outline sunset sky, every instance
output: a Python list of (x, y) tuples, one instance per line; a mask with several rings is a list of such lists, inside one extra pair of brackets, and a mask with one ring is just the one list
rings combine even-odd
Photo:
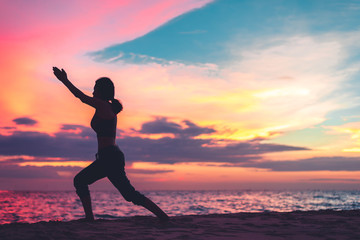
[[(186, 189), (360, 189), (360, 2), (356, 0), (107, 0), (98, 1), (80, 0), (50, 1), (2, 0), (0, 4), (0, 80), (0, 189), (27, 190), (73, 190), (72, 180), (76, 173), (93, 161), (97, 150), (96, 135), (90, 127), (90, 121), (94, 110), (77, 99), (53, 76), (52, 67), (65, 68), (72, 83), (91, 96), (95, 80), (104, 76), (111, 77), (116, 87), (115, 96), (124, 104), (124, 110), (118, 117), (117, 143), (126, 155), (127, 174), (136, 188), (144, 190)], [(92, 189), (114, 189), (105, 179), (93, 184)]]

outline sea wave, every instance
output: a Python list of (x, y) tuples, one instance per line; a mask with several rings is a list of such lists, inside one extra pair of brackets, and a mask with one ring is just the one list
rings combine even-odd
[[(360, 209), (360, 191), (248, 191), (159, 191), (143, 192), (171, 216), (188, 215), (218, 214), (244, 212), (290, 212), (295, 211), (330, 210), (351, 210)], [(0, 224), (19, 222), (33, 223), (33, 222), (54, 220), (69, 221), (83, 217), (83, 210), (80, 201), (74, 192), (44, 192), (0, 191)], [(140, 206), (136, 206), (124, 200), (121, 195), (117, 192), (93, 191), (92, 196), (93, 208), (95, 217), (99, 218), (108, 219), (120, 218), (129, 216), (144, 215), (150, 215), (152, 214)]]

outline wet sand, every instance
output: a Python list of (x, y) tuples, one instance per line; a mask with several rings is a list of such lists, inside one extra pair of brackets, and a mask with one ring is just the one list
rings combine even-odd
[(206, 240), (219, 239), (249, 239), (253, 240), (262, 239), (297, 239), (301, 240), (322, 239), (333, 240), (348, 239), (360, 239), (360, 210), (344, 211), (327, 211), (294, 212), (288, 213), (248, 213), (226, 214), (202, 215), (182, 216), (172, 217), (169, 222), (161, 222), (154, 217), (146, 216), (131, 217), (114, 220), (105, 220), (99, 219), (92, 223), (77, 221), (62, 222), (58, 221), (42, 222), (30, 224), (22, 223), (17, 223), (0, 225), (0, 239), (4, 240), (31, 239), (39, 239), (43, 240), (50, 239), (133, 239), (202, 239)]

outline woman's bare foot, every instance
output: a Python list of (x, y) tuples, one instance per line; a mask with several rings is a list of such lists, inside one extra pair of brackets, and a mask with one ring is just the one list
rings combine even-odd
[(159, 208), (156, 204), (146, 197), (142, 205), (144, 207), (156, 215), (160, 220), (161, 221), (169, 221), (170, 218), (169, 217), (166, 213)]

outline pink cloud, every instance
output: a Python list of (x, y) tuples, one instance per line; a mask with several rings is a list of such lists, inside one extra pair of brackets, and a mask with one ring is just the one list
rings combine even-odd
[(77, 1), (7, 1), (0, 3), (0, 27), (2, 31), (0, 35), (2, 39), (15, 40), (28, 40), (30, 39), (39, 41), (43, 44), (55, 46), (59, 45), (74, 46), (80, 50), (90, 50), (105, 47), (109, 44), (119, 43), (125, 41), (138, 37), (150, 31), (177, 16), (193, 9), (201, 7), (212, 0), (202, 0), (198, 1), (190, 0), (154, 0), (156, 1), (129, 0), (115, 1), (117, 0), (91, 1), (79, 0)]

